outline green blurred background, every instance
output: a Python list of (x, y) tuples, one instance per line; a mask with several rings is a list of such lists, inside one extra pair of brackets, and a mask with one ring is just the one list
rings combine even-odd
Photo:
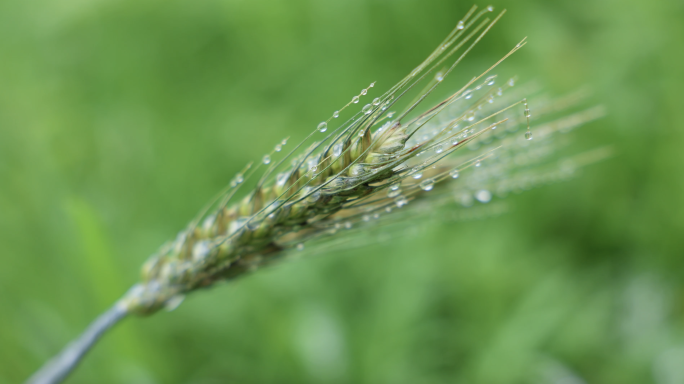
[[(504, 54), (526, 35), (530, 44), (505, 63), (503, 72), (540, 80), (553, 92), (563, 93), (588, 84), (596, 91), (591, 102), (606, 105), (610, 115), (574, 133), (578, 149), (613, 144), (618, 156), (590, 167), (574, 180), (507, 198), (512, 212), (496, 218), (438, 225), (425, 222), (419, 236), (279, 265), (236, 282), (190, 296), (175, 312), (127, 320), (107, 335), (68, 381), (72, 383), (615, 383), (684, 383), (684, 126), (681, 95), (684, 88), (684, 4), (680, 1), (519, 0), (492, 4), (510, 11), (454, 75), (456, 80), (468, 79)], [(296, 141), (375, 79), (370, 98), (408, 73), (451, 29), (472, 3), (442, 0), (259, 0), (2, 0), (0, 12), (0, 384), (21, 382), (136, 282), (140, 263), (182, 227), (248, 161), (258, 159), (286, 135)]]

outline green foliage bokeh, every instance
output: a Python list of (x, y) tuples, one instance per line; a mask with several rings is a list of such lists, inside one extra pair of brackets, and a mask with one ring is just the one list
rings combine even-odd
[[(590, 102), (607, 106), (608, 116), (579, 130), (574, 137), (583, 149), (612, 143), (617, 156), (589, 168), (575, 180), (506, 198), (513, 210), (497, 218), (445, 224), (419, 223), (424, 230), (417, 236), (283, 264), (241, 280), (190, 296), (176, 311), (144, 319), (128, 319), (105, 337), (70, 379), (70, 383), (548, 383), (684, 383), (684, 129), (681, 95), (684, 84), (684, 5), (676, 1), (524, 1), (492, 3), (510, 10), (453, 76), (464, 81), (487, 67), (527, 35), (530, 44), (504, 64), (504, 71), (544, 83), (549, 90), (559, 94), (589, 84), (595, 92)], [(414, 68), (448, 32), (472, 4), (445, 0), (261, 0), (160, 1), (156, 0), (3, 0), (0, 11), (0, 384), (21, 382), (136, 282), (140, 263), (187, 222), (248, 161), (257, 160), (287, 135), (294, 143), (373, 80), (378, 94)]]

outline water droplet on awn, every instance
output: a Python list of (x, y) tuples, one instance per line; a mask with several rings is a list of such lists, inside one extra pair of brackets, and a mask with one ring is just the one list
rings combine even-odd
[(433, 189), (435, 183), (433, 179), (427, 179), (420, 183), (420, 188), (425, 191), (429, 191)]
[(396, 190), (390, 189), (387, 194), (389, 198), (393, 198), (396, 197), (401, 194), (401, 190), (399, 189), (394, 189)]
[(321, 132), (325, 132), (327, 129), (327, 122), (322, 122), (318, 125), (317, 129)]
[(475, 197), (476, 199), (482, 203), (486, 203), (490, 201), (492, 197), (492, 193), (487, 190), (480, 190), (476, 192)]

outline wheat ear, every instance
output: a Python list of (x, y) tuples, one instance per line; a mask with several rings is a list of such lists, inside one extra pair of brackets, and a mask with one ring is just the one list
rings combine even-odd
[[(527, 164), (510, 161), (510, 156), (529, 151), (531, 113), (526, 96), (530, 86), (513, 90), (516, 78), (499, 85), (490, 72), (505, 59), (526, 44), (525, 38), (499, 61), (439, 103), (418, 114), (414, 111), (454, 69), (502, 16), (505, 10), (490, 20), (491, 6), (479, 11), (475, 5), (432, 53), (409, 74), (381, 96), (375, 98), (343, 123), (333, 124), (344, 110), (357, 104), (376, 84), (371, 84), (345, 106), (317, 126), (306, 139), (276, 161), (287, 144), (287, 139), (282, 141), (256, 165), (250, 164), (172, 241), (166, 244), (143, 265), (140, 283), (132, 287), (115, 306), (95, 321), (81, 337), (28, 380), (33, 384), (60, 383), (106, 330), (128, 314), (149, 315), (163, 308), (172, 309), (179, 305), (186, 293), (239, 277), (303, 248), (305, 243), (333, 244), (343, 230), (351, 237), (352, 228), (361, 228), (373, 218), (376, 228), (409, 219), (464, 195), (485, 203), (491, 199), (491, 191), (515, 191), (526, 171), (536, 169), (532, 181), (525, 179), (525, 186), (544, 183), (562, 178), (555, 169), (540, 170), (529, 165), (542, 165), (557, 145), (549, 140), (552, 133), (570, 129), (602, 115), (602, 110), (590, 109), (547, 124), (536, 130), (535, 139), (547, 153), (530, 159)], [(558, 100), (540, 104), (539, 115), (576, 104), (576, 100)], [(606, 156), (608, 151), (601, 150), (573, 159), (572, 170)], [(484, 162), (491, 163), (489, 172), (468, 174)], [(392, 111), (399, 100), (405, 101), (413, 94), (414, 98), (399, 112)], [(523, 136), (515, 133), (519, 125), (527, 126)], [(232, 201), (241, 191), (245, 195), (239, 202)], [(472, 150), (461, 156), (455, 153), (463, 148)], [(303, 151), (310, 139), (316, 141)]]

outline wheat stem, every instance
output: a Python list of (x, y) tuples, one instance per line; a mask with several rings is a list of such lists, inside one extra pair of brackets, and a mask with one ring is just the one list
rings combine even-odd
[(75, 368), (87, 353), (103, 335), (106, 332), (125, 317), (128, 313), (126, 307), (117, 303), (101, 315), (94, 321), (87, 328), (80, 336), (65, 347), (60, 353), (45, 364), (33, 375), (26, 382), (26, 384), (56, 384), (62, 382)]

